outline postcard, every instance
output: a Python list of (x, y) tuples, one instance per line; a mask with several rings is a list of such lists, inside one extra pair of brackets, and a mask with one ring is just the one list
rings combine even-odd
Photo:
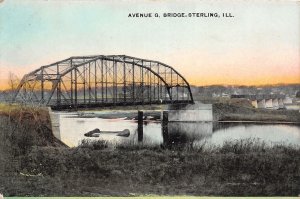
[(0, 0), (0, 198), (13, 197), (133, 197), (137, 198), (176, 197), (180, 198), (214, 196), (222, 197), (271, 196), (297, 197), (300, 193), (300, 7), (299, 1), (271, 1), (153, 0), (124, 0), (120, 1), (90, 0)]

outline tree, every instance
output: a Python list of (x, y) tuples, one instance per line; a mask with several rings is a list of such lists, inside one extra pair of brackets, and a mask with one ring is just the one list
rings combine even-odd
[(9, 72), (8, 83), (8, 88), (5, 92), (5, 101), (10, 102), (12, 102), (14, 97), (17, 90), (17, 88), (20, 82), (20, 78), (19, 80), (18, 76), (11, 72)]

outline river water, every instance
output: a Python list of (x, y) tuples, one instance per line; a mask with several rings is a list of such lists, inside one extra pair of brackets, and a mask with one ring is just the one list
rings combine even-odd
[[(250, 138), (254, 138), (267, 143), (268, 144), (285, 144), (300, 145), (300, 125), (282, 124), (268, 124), (248, 123), (228, 122), (224, 123), (218, 122), (198, 122), (194, 123), (178, 122), (169, 122), (163, 134), (162, 126), (160, 121), (150, 121), (144, 122), (143, 129), (143, 143), (151, 145), (158, 145), (163, 143), (172, 144), (186, 144), (191, 143), (196, 144), (201, 144), (204, 142), (208, 144), (221, 145), (226, 141), (231, 141)], [(91, 116), (89, 117), (82, 117), (75, 113), (60, 113), (60, 136), (62, 141), (71, 147), (76, 146), (84, 139), (98, 140), (99, 139), (106, 140), (113, 144), (117, 144), (125, 142), (138, 143), (138, 134), (137, 129), (138, 125), (135, 120), (129, 120), (125, 118), (121, 118), (105, 119)], [(130, 137), (122, 137), (118, 136), (114, 133), (108, 133), (102, 134), (98, 137), (87, 138), (83, 134), (90, 131), (97, 128), (103, 131), (121, 131), (128, 128), (130, 132)]]

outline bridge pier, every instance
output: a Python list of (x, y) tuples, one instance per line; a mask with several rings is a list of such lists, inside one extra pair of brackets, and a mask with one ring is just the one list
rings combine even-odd
[(261, 99), (263, 100), (258, 100), (258, 108), (266, 108), (265, 99)]
[(292, 99), (290, 97), (286, 97), (283, 99), (283, 103), (286, 104), (292, 104)]
[(279, 108), (284, 108), (283, 98), (282, 100), (281, 98), (278, 100)]
[(191, 104), (176, 108), (176, 105), (170, 106), (170, 108), (168, 116), (169, 121), (191, 122), (206, 121), (213, 121), (212, 104), (208, 104), (194, 103), (196, 104)]
[[(184, 120), (178, 121), (179, 120), (174, 121), (173, 119), (169, 119), (175, 116), (172, 114), (176, 114), (178, 113), (173, 111), (175, 110), (170, 110), (166, 111), (162, 111), (162, 116), (161, 114), (162, 122), (162, 123), (163, 146), (167, 148), (173, 147), (171, 146), (183, 147), (186, 145), (190, 146), (194, 144), (200, 143), (203, 139), (207, 137), (211, 137), (211, 136), (213, 132), (213, 122), (209, 121), (210, 122), (201, 120), (197, 121), (193, 120), (189, 121)], [(198, 110), (198, 114), (202, 115), (200, 114), (202, 110)], [(191, 114), (195, 114), (195, 111), (194, 113)], [(180, 110), (183, 111), (185, 110)]]
[(279, 105), (278, 100), (277, 98), (273, 99), (272, 100), (273, 109), (279, 109)]
[(58, 139), (61, 140), (60, 129), (60, 115), (56, 113), (53, 112), (49, 106), (48, 109), (48, 110), (50, 118), (51, 126), (53, 135)]
[(274, 108), (273, 107), (272, 99), (266, 99), (265, 102), (265, 108), (270, 109)]
[(253, 107), (258, 108), (258, 100), (251, 100), (251, 103)]

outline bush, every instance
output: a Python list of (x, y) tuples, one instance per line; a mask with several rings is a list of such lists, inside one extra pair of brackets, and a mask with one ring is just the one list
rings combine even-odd
[(87, 148), (93, 150), (100, 150), (108, 148), (109, 145), (108, 141), (104, 140), (95, 140), (83, 139), (79, 145), (78, 148)]

